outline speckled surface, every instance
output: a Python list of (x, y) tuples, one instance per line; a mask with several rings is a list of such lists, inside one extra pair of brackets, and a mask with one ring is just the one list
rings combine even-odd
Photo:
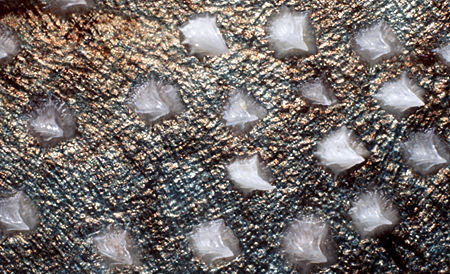
[[(301, 214), (313, 214), (328, 221), (338, 248), (336, 264), (316, 270), (322, 273), (448, 273), (450, 237), (447, 211), (449, 207), (449, 168), (442, 169), (435, 175), (424, 177), (417, 176), (401, 159), (400, 143), (407, 139), (410, 131), (433, 127), (443, 139), (449, 141), (449, 69), (431, 52), (449, 37), (448, 0), (432, 1), (274, 1), (132, 1), (104, 0), (90, 14), (61, 19), (44, 12), (40, 3), (26, 3), (16, 11), (2, 14), (0, 21), (16, 30), (23, 41), (23, 50), (11, 64), (0, 69), (0, 191), (23, 189), (41, 210), (41, 225), (31, 234), (3, 238), (0, 244), (0, 273), (103, 273), (108, 268), (94, 250), (88, 235), (112, 223), (128, 224), (130, 233), (141, 251), (142, 266), (121, 269), (123, 273), (202, 273), (210, 270), (194, 258), (188, 247), (186, 236), (198, 222), (222, 218), (240, 240), (242, 253), (236, 260), (213, 271), (223, 273), (295, 273), (281, 255), (279, 237), (291, 218)], [(265, 38), (267, 19), (284, 4), (301, 11), (311, 9), (311, 20), (317, 36), (318, 54), (304, 58), (276, 59)], [(133, 86), (153, 73), (177, 84), (187, 110), (173, 119), (149, 127), (124, 104)], [(401, 214), (401, 222), (391, 235), (376, 239), (360, 239), (347, 214), (352, 199), (366, 186), (376, 186), (392, 197)], [(39, 101), (50, 96), (69, 104), (77, 117), (79, 133), (75, 138), (50, 149), (43, 149), (27, 132), (27, 115)], [(329, 131), (343, 125), (353, 129), (371, 152), (369, 159), (361, 166), (336, 179), (312, 157), (316, 143)], [(180, 34), (177, 28), (193, 15), (202, 12), (217, 13), (219, 27), (230, 50), (230, 54), (201, 60), (188, 55), (188, 50), (180, 44)], [(381, 18), (388, 22), (405, 47), (404, 53), (372, 67), (361, 62), (351, 47), (351, 38), (354, 32)], [(426, 105), (400, 121), (385, 112), (371, 97), (383, 82), (399, 75), (405, 69), (425, 90)], [(226, 164), (239, 155), (258, 152), (273, 174), (275, 191), (243, 197), (226, 176)], [(229, 92), (237, 88), (247, 89), (269, 112), (247, 135), (238, 136), (224, 126), (220, 114)], [(340, 102), (327, 108), (309, 107), (296, 91), (297, 82), (325, 75)]]

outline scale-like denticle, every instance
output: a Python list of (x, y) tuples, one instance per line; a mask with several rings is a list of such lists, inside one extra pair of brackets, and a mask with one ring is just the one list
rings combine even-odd
[(210, 266), (217, 266), (232, 260), (240, 253), (239, 241), (230, 228), (225, 225), (222, 219), (203, 223), (195, 227), (189, 236), (189, 241), (192, 249), (196, 257), (203, 262)]
[(190, 54), (195, 55), (199, 57), (210, 56), (214, 56), (228, 53), (229, 51), (221, 34), (216, 24), (216, 15), (202, 14), (191, 19), (180, 28), (184, 38), (181, 44), (188, 44), (190, 48)]
[(105, 231), (100, 231), (95, 233), (96, 235), (93, 239), (94, 244), (98, 252), (105, 260), (109, 266), (134, 265), (139, 263), (138, 253), (136, 248), (128, 232), (125, 230), (112, 226), (108, 226)]
[(47, 4), (46, 8), (51, 12), (57, 15), (62, 16), (66, 16), (75, 13), (83, 13), (87, 12), (92, 9), (95, 5), (95, 4), (94, 0), (47, 0)]
[(30, 199), (21, 191), (19, 191), (12, 196), (0, 199), (0, 229), (5, 233), (19, 232), (23, 232), (30, 231), (36, 228), (39, 223), (39, 216), (38, 211), (36, 207)]
[(443, 61), (444, 61), (447, 66), (450, 66), (450, 43), (447, 43), (447, 44), (443, 46), (440, 48), (434, 50), (434, 52), (436, 52), (442, 60)]
[(328, 106), (334, 104), (338, 101), (337, 100), (333, 93), (328, 86), (321, 78), (316, 78), (316, 79), (309, 81), (303, 83), (299, 85), (299, 90), (301, 94), (305, 99), (312, 104), (318, 105)]
[(266, 110), (256, 102), (256, 101), (250, 94), (246, 93), (241, 90), (236, 90), (230, 94), (228, 104), (224, 107), (223, 118), (227, 126), (229, 126), (239, 133), (241, 133), (249, 130), (260, 120), (266, 116)]
[(29, 122), (29, 131), (32, 136), (36, 137), (41, 145), (45, 147), (57, 145), (60, 142), (74, 137), (76, 130), (76, 123), (71, 111), (68, 106), (63, 103), (56, 102), (50, 99), (42, 104), (38, 109), (31, 114), (31, 118)]
[(376, 23), (365, 29), (360, 30), (356, 35), (354, 40), (356, 52), (360, 55), (362, 59), (370, 64), (374, 64), (377, 63), (383, 59), (389, 58), (396, 55), (401, 53), (403, 51), (403, 47), (395, 34), (391, 28), (386, 22), (382, 20)]
[(155, 122), (170, 118), (182, 112), (185, 108), (178, 91), (175, 86), (158, 81), (152, 78), (150, 80), (135, 88), (131, 97), (128, 101), (130, 106), (146, 123), (151, 124), (155, 123)]
[(304, 56), (314, 54), (318, 51), (315, 42), (315, 34), (309, 18), (309, 12), (297, 12), (289, 10), (287, 7), (283, 7), (280, 12), (274, 15), (270, 20), (268, 30), (268, 35), (267, 37), (271, 46), (275, 51), (276, 57), (284, 57), (296, 55)]
[(318, 143), (315, 154), (320, 160), (321, 164), (329, 168), (334, 172), (336, 176), (342, 172), (356, 165), (364, 162), (369, 155), (369, 153), (362, 143), (357, 140), (353, 135), (352, 132), (345, 127), (341, 127), (340, 129), (332, 132), (326, 137)]
[(423, 96), (425, 92), (422, 88), (415, 84), (413, 80), (409, 79), (406, 72), (403, 72), (399, 78), (389, 81), (383, 84), (379, 90), (378, 93), (373, 96), (376, 100), (378, 100), (384, 109), (394, 115), (398, 118), (400, 118), (406, 115), (413, 109), (419, 107), (424, 106)]
[(313, 265), (322, 265), (332, 263), (334, 260), (334, 244), (329, 238), (328, 225), (324, 222), (312, 217), (304, 217), (299, 219), (295, 219), (291, 222), (282, 236), (281, 244), (283, 254), (285, 254), (287, 261), (302, 271), (302, 273), (307, 273)]
[(372, 192), (363, 193), (357, 200), (352, 203), (352, 207), (349, 212), (352, 218), (353, 223), (359, 232), (363, 237), (375, 236), (381, 233), (389, 231), (399, 222), (399, 214), (390, 202), (378, 192), (374, 191)]
[(19, 53), (21, 45), (19, 40), (17, 37), (17, 35), (4, 25), (0, 24), (0, 65), (9, 63), (15, 56)]
[(257, 154), (249, 158), (237, 159), (227, 166), (227, 170), (230, 177), (234, 184), (246, 194), (256, 190), (263, 191), (269, 191), (275, 188), (269, 182), (269, 175), (267, 169), (259, 162)]
[(423, 175), (433, 174), (450, 163), (450, 156), (449, 147), (447, 143), (434, 134), (432, 130), (429, 130), (424, 132), (414, 132), (408, 140), (404, 142), (402, 148), (404, 156), (407, 162), (414, 170)]

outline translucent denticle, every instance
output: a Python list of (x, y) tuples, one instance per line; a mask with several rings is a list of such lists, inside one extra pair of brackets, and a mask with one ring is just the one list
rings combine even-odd
[(215, 266), (233, 260), (240, 252), (239, 241), (235, 236), (230, 228), (225, 225), (222, 219), (203, 223), (195, 227), (189, 237), (191, 247), (196, 257), (210, 266)]
[(369, 154), (369, 153), (362, 143), (356, 140), (351, 131), (344, 127), (341, 128), (328, 134), (328, 136), (318, 143), (315, 154), (320, 160), (321, 164), (329, 168), (334, 172), (336, 176), (342, 172), (352, 167), (365, 161)]
[(133, 93), (128, 102), (131, 108), (149, 124), (155, 123), (155, 122), (170, 118), (182, 112), (185, 108), (178, 91), (176, 87), (170, 84), (165, 83), (161, 81), (156, 81), (153, 77), (151, 79), (135, 88)]
[(113, 226), (109, 226), (105, 231), (98, 231), (93, 239), (94, 244), (98, 252), (105, 260), (110, 266), (129, 265), (137, 264), (138, 262), (137, 253), (133, 243), (129, 234), (126, 230), (120, 229)]
[(398, 212), (394, 209), (393, 205), (378, 192), (368, 192), (361, 195), (356, 201), (352, 203), (352, 208), (350, 209), (350, 213), (354, 225), (362, 236), (372, 236), (385, 231), (391, 230), (398, 222), (399, 217)]
[(434, 134), (432, 130), (430, 130), (423, 132), (413, 132), (410, 137), (403, 145), (404, 156), (407, 162), (414, 170), (423, 175), (431, 174), (448, 165), (450, 161), (449, 145)]
[(409, 110), (419, 107), (424, 106), (423, 96), (424, 94), (424, 90), (413, 82), (411, 79), (409, 79), (406, 72), (403, 72), (399, 78), (389, 81), (383, 84), (377, 93), (373, 97), (378, 100), (384, 109), (394, 115), (398, 118), (400, 118), (407, 114)]
[(264, 166), (259, 162), (257, 154), (253, 156), (248, 158), (238, 159), (233, 162), (227, 166), (227, 170), (230, 177), (234, 184), (246, 194), (251, 192), (255, 190), (266, 191), (274, 190), (274, 186), (269, 183), (267, 171), (266, 171)]
[(283, 7), (280, 12), (273, 16), (270, 20), (268, 30), (268, 39), (270, 44), (275, 51), (277, 57), (285, 57), (295, 55), (310, 55), (316, 53), (317, 49), (315, 43), (315, 35), (309, 17), (309, 12), (297, 12), (289, 10), (287, 7)]
[(240, 90), (236, 90), (230, 95), (228, 103), (224, 108), (223, 117), (226, 123), (226, 126), (230, 126), (238, 132), (242, 132), (250, 130), (255, 123), (266, 115), (266, 110), (256, 102), (256, 100), (250, 95)]
[(384, 21), (380, 21), (376, 23), (365, 29), (360, 30), (356, 35), (354, 40), (355, 42), (355, 49), (362, 59), (371, 64), (377, 63), (383, 59), (389, 58), (402, 52), (403, 48), (400, 42), (395, 34), (389, 25)]
[(311, 217), (304, 217), (299, 219), (294, 219), (283, 233), (281, 243), (282, 251), (285, 255), (288, 261), (288, 262), (301, 269), (303, 273), (308, 272), (312, 265), (331, 263), (334, 259), (332, 241), (329, 240), (328, 227), (326, 223), (315, 218)]
[(7, 233), (19, 231), (29, 231), (34, 229), (39, 223), (39, 218), (37, 209), (31, 200), (21, 191), (20, 191), (9, 197), (4, 198), (0, 198), (0, 227), (3, 232)]
[(51, 12), (60, 16), (66, 16), (75, 13), (84, 13), (88, 11), (93, 8), (95, 4), (94, 0), (47, 0), (47, 4), (46, 8)]
[(202, 14), (191, 19), (180, 28), (180, 32), (181, 31), (184, 37), (182, 44), (188, 44), (190, 48), (190, 54), (200, 56), (198, 57), (210, 56), (214, 56), (224, 54), (229, 52), (224, 40), (216, 24), (216, 15)]
[(15, 33), (10, 30), (5, 26), (1, 24), (0, 25), (0, 65), (8, 63), (19, 53), (20, 49), (20, 43)]
[(76, 130), (76, 123), (72, 113), (68, 106), (63, 103), (59, 103), (52, 100), (48, 100), (41, 104), (31, 115), (29, 122), (29, 131), (32, 136), (36, 137), (42, 146), (52, 146), (57, 144), (62, 141), (72, 138), (75, 134)]

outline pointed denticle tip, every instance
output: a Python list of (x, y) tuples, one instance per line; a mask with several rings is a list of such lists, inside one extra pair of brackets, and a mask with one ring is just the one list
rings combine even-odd
[(47, 3), (46, 10), (47, 8), (50, 12), (55, 14), (59, 16), (67, 16), (71, 14), (78, 13), (85, 13), (94, 8), (95, 4), (94, 0), (47, 0)]
[(281, 240), (282, 251), (288, 262), (298, 268), (300, 268), (302, 273), (307, 273), (313, 265), (320, 265), (329, 264), (334, 262), (334, 245), (329, 236), (328, 227), (326, 223), (313, 217), (305, 217), (298, 219), (294, 219), (289, 225), (283, 234)]
[(449, 146), (445, 141), (440, 139), (432, 130), (430, 130), (423, 132), (416, 132), (412, 133), (410, 138), (405, 142), (403, 144), (402, 149), (404, 157), (407, 162), (415, 171), (424, 176), (436, 173), (440, 169), (449, 165), (450, 161), (450, 155)]
[(446, 44), (440, 48), (435, 49), (434, 52), (436, 52), (444, 63), (448, 66), (450, 66), (450, 43), (448, 43)]
[(246, 93), (241, 90), (235, 90), (230, 96), (227, 104), (224, 109), (223, 114), (223, 118), (225, 121), (226, 126), (232, 127), (237, 133), (241, 133), (249, 131), (257, 122), (265, 117), (267, 112), (250, 94)]
[(9, 197), (4, 198), (0, 198), (0, 227), (3, 233), (23, 232), (27, 232), (35, 229), (39, 223), (39, 216), (37, 208), (34, 204), (22, 191), (18, 191), (13, 195)]
[(381, 105), (386, 111), (392, 114), (399, 119), (407, 115), (410, 111), (414, 109), (425, 105), (423, 98), (425, 91), (412, 80), (408, 78), (407, 72), (403, 72), (399, 78), (386, 82), (379, 89), (378, 93), (373, 96)]
[(329, 106), (337, 103), (337, 100), (333, 93), (324, 80), (320, 78), (316, 78), (316, 79), (300, 84), (298, 88), (302, 96), (309, 102), (314, 105), (318, 105)]
[(269, 172), (265, 166), (259, 160), (257, 155), (255, 155), (247, 158), (237, 159), (231, 163), (227, 166), (227, 170), (230, 178), (237, 188), (239, 188), (245, 194), (251, 193), (253, 191), (272, 191), (275, 187), (270, 184), (269, 179)]
[(196, 258), (210, 266), (213, 267), (229, 262), (239, 255), (240, 251), (239, 241), (230, 228), (226, 226), (222, 219), (208, 222), (197, 225), (193, 230), (188, 237), (189, 238), (190, 246)]
[(36, 138), (40, 144), (44, 147), (54, 146), (61, 142), (69, 139), (75, 136), (76, 130), (76, 124), (75, 119), (69, 107), (65, 104), (56, 102), (50, 99), (41, 104), (31, 115), (31, 119), (29, 121), (29, 133)]
[(139, 257), (137, 249), (134, 244), (128, 232), (125, 230), (112, 226), (108, 226), (105, 230), (96, 232), (93, 241), (98, 254), (102, 256), (107, 264), (110, 266), (118, 266), (135, 265), (139, 264)]
[(206, 56), (215, 56), (228, 53), (229, 51), (223, 38), (216, 24), (216, 15), (201, 14), (187, 21), (180, 29), (184, 39), (181, 44), (188, 44), (190, 48), (190, 55), (196, 55), (200, 58)]
[(184, 111), (185, 108), (178, 90), (175, 86), (151, 78), (151, 79), (143, 84), (136, 87), (128, 101), (129, 106), (148, 124), (152, 124), (156, 122), (170, 118)]
[(276, 14), (269, 20), (268, 35), (267, 37), (271, 46), (275, 51), (276, 57), (281, 58), (291, 56), (305, 56), (315, 54), (317, 51), (314, 30), (311, 24), (309, 16), (309, 12), (298, 12), (292, 11), (286, 7), (283, 7), (280, 12)]
[(20, 50), (21, 45), (19, 39), (18, 39), (16, 34), (7, 27), (4, 25), (0, 24), (0, 65), (6, 64), (12, 61), (18, 54)]
[(374, 191), (362, 194), (357, 200), (352, 203), (352, 207), (349, 212), (352, 218), (353, 223), (356, 228), (363, 237), (368, 237), (380, 235), (380, 233), (391, 231), (395, 225), (397, 225), (399, 221), (399, 215), (397, 211), (389, 201), (378, 192)]
[(318, 143), (315, 155), (320, 160), (321, 164), (332, 170), (336, 176), (345, 171), (359, 164), (363, 163), (370, 154), (361, 142), (360, 142), (354, 137), (352, 132), (345, 127), (341, 127), (341, 128), (328, 134), (328, 136)]
[(376, 23), (365, 29), (360, 30), (355, 36), (354, 42), (356, 52), (360, 55), (362, 59), (370, 64), (374, 64), (379, 62), (384, 59), (386, 59), (399, 54), (403, 51), (403, 47), (400, 42), (396, 35), (391, 28), (385, 21), (380, 21)]

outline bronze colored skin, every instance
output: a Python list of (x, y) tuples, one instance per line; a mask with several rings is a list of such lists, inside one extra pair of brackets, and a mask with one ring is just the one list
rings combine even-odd
[[(300, 214), (313, 215), (328, 221), (331, 235), (338, 244), (336, 263), (323, 269), (330, 272), (349, 273), (449, 273), (446, 261), (450, 229), (447, 216), (450, 171), (446, 167), (430, 177), (417, 175), (402, 161), (400, 146), (410, 132), (433, 127), (444, 140), (450, 139), (449, 120), (448, 67), (431, 51), (440, 45), (448, 29), (448, 1), (363, 1), (345, 0), (317, 1), (231, 1), (225, 0), (179, 1), (100, 0), (95, 10), (85, 15), (73, 14), (67, 21), (51, 15), (36, 3), (24, 11), (1, 16), (0, 22), (8, 25), (19, 34), (25, 46), (14, 62), (0, 69), (0, 189), (11, 189), (21, 186), (38, 198), (42, 217), (35, 233), (0, 242), (0, 273), (99, 273), (107, 268), (86, 241), (88, 235), (115, 221), (127, 223), (142, 253), (142, 267), (121, 269), (121, 273), (149, 272), (162, 273), (208, 273), (208, 268), (194, 260), (186, 239), (193, 226), (205, 220), (224, 219), (239, 239), (243, 255), (220, 268), (220, 273), (294, 273), (281, 255), (279, 239), (289, 220)], [(146, 77), (152, 71), (177, 83), (186, 108), (184, 114), (150, 127), (126, 109), (126, 98), (139, 77)], [(265, 26), (269, 17), (285, 4), (297, 10), (311, 10), (310, 18), (316, 32), (317, 54), (306, 57), (276, 58), (266, 39)], [(361, 241), (348, 218), (352, 196), (372, 183), (394, 199), (401, 215), (400, 223), (388, 237), (375, 241)], [(24, 116), (32, 111), (33, 103), (50, 96), (61, 102), (67, 102), (77, 115), (79, 136), (49, 149), (43, 149), (27, 132), (27, 122)], [(312, 157), (317, 141), (330, 130), (348, 125), (372, 153), (362, 166), (336, 179)], [(405, 70), (411, 71), (426, 91), (426, 105), (400, 122), (381, 108), (371, 96), (383, 82)], [(218, 24), (230, 50), (229, 54), (200, 60), (190, 55), (181, 42), (178, 27), (190, 17), (201, 12), (219, 13)], [(369, 68), (352, 49), (351, 40), (355, 31), (383, 17), (396, 30), (407, 52), (383, 61)], [(257, 152), (273, 173), (273, 182), (277, 191), (257, 193), (246, 198), (229, 184), (226, 165), (233, 157)], [(267, 110), (268, 115), (247, 134), (235, 135), (221, 122), (221, 109), (230, 92), (238, 88), (250, 91)], [(295, 87), (300, 81), (320, 77), (323, 72), (340, 102), (328, 108), (309, 106), (297, 93)]]

